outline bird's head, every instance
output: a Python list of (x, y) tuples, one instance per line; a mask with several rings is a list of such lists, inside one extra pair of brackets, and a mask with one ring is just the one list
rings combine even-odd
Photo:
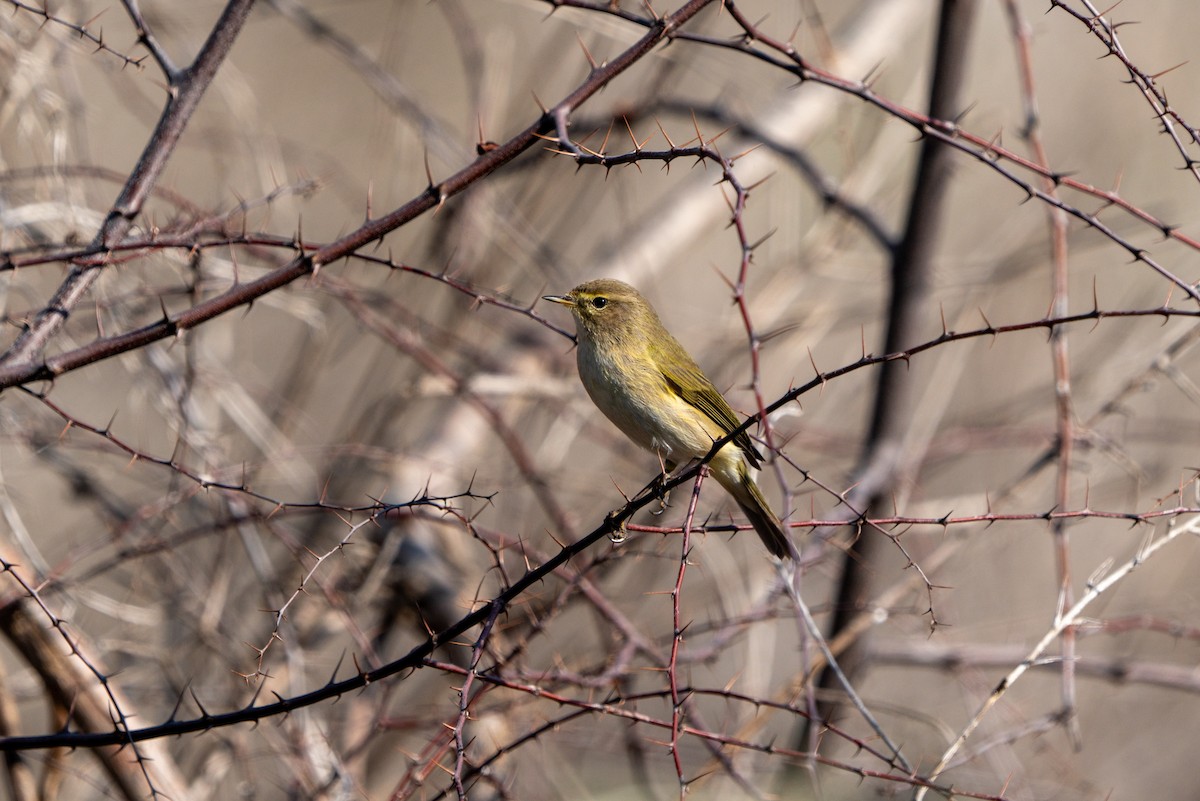
[(639, 334), (646, 335), (661, 329), (661, 324), (653, 308), (632, 286), (616, 279), (597, 279), (580, 284), (566, 294), (543, 296), (546, 300), (566, 306), (570, 309), (576, 321), (579, 336), (593, 341), (602, 340), (624, 340)]

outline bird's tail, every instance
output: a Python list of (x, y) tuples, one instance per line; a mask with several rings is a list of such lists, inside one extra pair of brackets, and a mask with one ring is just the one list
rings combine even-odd
[(739, 459), (736, 475), (728, 476), (716, 471), (715, 475), (724, 488), (731, 494), (751, 523), (766, 547), (777, 558), (786, 559), (792, 556), (793, 546), (780, 520), (770, 508), (745, 463)]

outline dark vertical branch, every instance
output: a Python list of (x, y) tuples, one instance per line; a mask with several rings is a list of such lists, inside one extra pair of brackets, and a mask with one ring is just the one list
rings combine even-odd
[[(925, 314), (934, 253), (938, 241), (954, 153), (939, 140), (929, 136), (923, 140), (905, 231), (893, 258), (891, 292), (885, 353), (901, 352), (919, 341), (919, 325)], [(882, 503), (890, 508), (892, 489), (917, 467), (919, 456), (904, 452), (904, 440), (915, 412), (916, 389), (904, 360), (894, 360), (881, 367), (871, 426), (859, 467), (856, 488), (851, 494), (851, 507), (877, 514)], [(935, 120), (954, 120), (962, 110), (960, 96), (967, 58), (971, 21), (977, 0), (942, 0), (928, 115)], [(855, 558), (845, 559), (836, 602), (832, 630), (835, 634), (860, 611), (874, 592), (879, 562), (889, 545), (877, 531), (868, 531), (857, 541)], [(858, 639), (838, 659), (844, 671), (852, 678), (861, 670), (864, 640)], [(822, 688), (837, 689), (834, 677), (826, 670), (820, 679)]]

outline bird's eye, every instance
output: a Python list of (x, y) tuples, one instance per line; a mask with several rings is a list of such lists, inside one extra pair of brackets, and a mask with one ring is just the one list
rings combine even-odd
[(608, 302), (608, 300), (604, 297), (594, 297), (591, 301), (592, 306), (597, 310), (605, 308)]

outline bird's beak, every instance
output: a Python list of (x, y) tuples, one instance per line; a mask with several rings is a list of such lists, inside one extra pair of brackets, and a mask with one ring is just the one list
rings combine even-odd
[(575, 306), (575, 299), (568, 295), (548, 295), (543, 297), (543, 299), (554, 303), (569, 306)]

